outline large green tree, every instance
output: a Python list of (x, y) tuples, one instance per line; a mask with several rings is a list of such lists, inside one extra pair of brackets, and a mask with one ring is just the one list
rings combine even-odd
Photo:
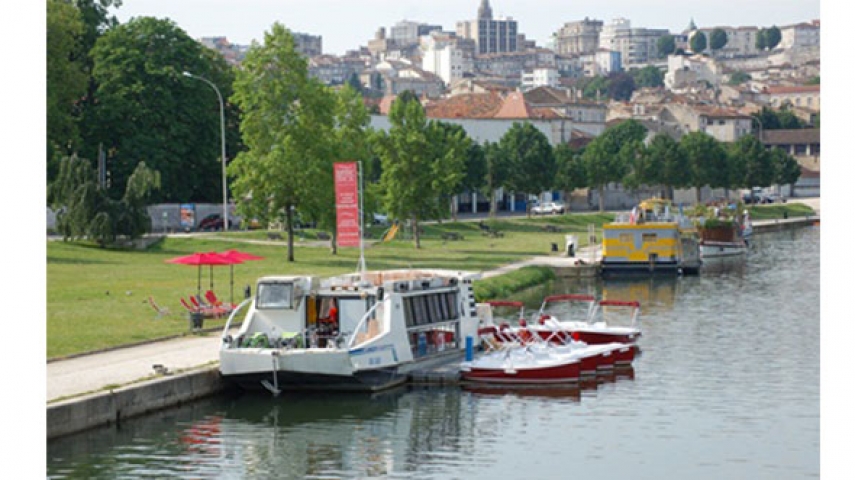
[(506, 186), (512, 191), (530, 194), (538, 194), (552, 187), (556, 170), (553, 148), (544, 134), (529, 122), (520, 123), (516, 121), (509, 130), (500, 138), (499, 146), (507, 160), (511, 173), (506, 182)]
[[(491, 199), (491, 193), (486, 190), (488, 170), (487, 160), (484, 148), (476, 142), (470, 139), (470, 143), (466, 155), (464, 174), (455, 190), (454, 194), (460, 194), (466, 191), (473, 192), (479, 192)], [(457, 210), (453, 209), (452, 214), (456, 221)]]
[(587, 186), (587, 181), (585, 167), (582, 161), (582, 154), (565, 144), (561, 144), (555, 147), (556, 171), (556, 175), (553, 187), (563, 192), (565, 198), (569, 200), (573, 190)]
[(699, 54), (703, 53), (707, 46), (707, 38), (705, 34), (701, 31), (697, 31), (691, 38), (689, 44), (690, 48), (694, 53)]
[(421, 248), (419, 223), (426, 218), (438, 218), (448, 212), (446, 201), (463, 179), (466, 157), (470, 142), (463, 129), (439, 122), (428, 122), (423, 107), (415, 96), (401, 95), (393, 102), (389, 115), (390, 128), (388, 132), (380, 132), (374, 137), (376, 151), (381, 160), (382, 168), (380, 187), (383, 197), (383, 204), (390, 216), (400, 219), (409, 219), (411, 223), (415, 248)]
[[(110, 190), (114, 196), (124, 191), (130, 175), (142, 160), (151, 168), (160, 172), (163, 188), (156, 200), (170, 202), (222, 202), (222, 176), (220, 104), (215, 90), (197, 79), (184, 77), (182, 73), (186, 70), (215, 84), (225, 100), (231, 92), (232, 73), (221, 56), (192, 39), (171, 21), (146, 17), (135, 17), (127, 23), (113, 28), (98, 39), (92, 53), (94, 64), (93, 76), (97, 84), (96, 100), (85, 120), (90, 123), (87, 150), (92, 158), (96, 157), (99, 144), (107, 151), (107, 166), (110, 177)], [(237, 111), (229, 103), (226, 107), (227, 124), (232, 125)], [(236, 151), (236, 134), (229, 137), (227, 153)]]
[(604, 192), (606, 184), (622, 181), (627, 172), (627, 166), (625, 162), (628, 152), (621, 154), (621, 150), (624, 145), (642, 141), (646, 135), (647, 129), (642, 124), (635, 120), (628, 120), (607, 129), (587, 145), (582, 156), (582, 161), (585, 166), (586, 176), (589, 186), (598, 190), (599, 198), (599, 210), (604, 212)]
[(654, 173), (650, 183), (657, 183), (666, 187), (668, 198), (673, 199), (673, 192), (675, 188), (685, 188), (691, 184), (690, 170), (685, 153), (680, 147), (679, 143), (665, 133), (658, 133), (651, 140), (646, 150), (646, 154), (657, 159), (658, 169)]
[(511, 166), (507, 155), (500, 147), (498, 143), (486, 141), (483, 148), (486, 167), (485, 180), (485, 194), (490, 196), (490, 217), (495, 217), (497, 213), (496, 200), (496, 189), (508, 187), (508, 180), (511, 174)]
[(636, 84), (633, 76), (625, 72), (620, 72), (609, 75), (609, 80), (608, 93), (610, 98), (617, 101), (629, 101), (636, 88)]
[(727, 34), (722, 28), (716, 28), (710, 33), (709, 42), (709, 46), (711, 50), (716, 51), (720, 50), (728, 43), (728, 39)]
[(738, 188), (765, 187), (769, 186), (774, 182), (776, 172), (771, 156), (760, 141), (754, 135), (745, 135), (735, 142), (731, 143), (728, 147), (729, 160), (731, 164), (729, 170), (731, 177), (731, 186)]
[(782, 149), (778, 148), (774, 148), (768, 152), (775, 170), (774, 183), (781, 185), (792, 185), (797, 182), (801, 175), (801, 167), (796, 160)]
[(234, 194), (243, 200), (239, 206), (240, 212), (266, 220), (283, 218), (287, 232), (287, 261), (294, 262), (294, 230), (297, 213), (301, 210), (322, 217), (322, 204), (332, 203), (332, 164), (339, 153), (334, 136), (336, 100), (328, 88), (308, 76), (307, 60), (296, 50), (293, 35), (277, 21), (264, 36), (264, 44), (252, 44), (235, 79), (233, 100), (242, 109), (241, 132), (247, 149), (239, 153), (229, 168)]
[(75, 6), (63, 0), (47, 0), (47, 47), (46, 70), (47, 96), (46, 100), (47, 114), (47, 174), (48, 182), (52, 181), (58, 172), (59, 159), (63, 156), (70, 154), (79, 148), (80, 141), (75, 110), (85, 95), (88, 79), (86, 65), (79, 55), (78, 40), (85, 30), (81, 13)]
[(666, 35), (659, 38), (656, 43), (657, 53), (660, 58), (666, 57), (675, 53), (676, 49), (676, 43), (673, 35)]
[(731, 178), (728, 168), (728, 158), (727, 153), (719, 141), (704, 132), (695, 131), (683, 136), (680, 141), (680, 146), (686, 156), (690, 169), (692, 178), (691, 183), (696, 189), (697, 202), (701, 203), (701, 188), (708, 185), (713, 188), (728, 188)]
[(652, 65), (649, 65), (632, 72), (636, 87), (659, 87), (664, 86), (664, 72), (657, 67)]

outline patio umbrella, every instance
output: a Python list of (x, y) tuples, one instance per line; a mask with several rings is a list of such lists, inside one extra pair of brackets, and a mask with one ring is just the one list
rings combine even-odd
[(213, 291), (213, 265), (232, 265), (240, 262), (228, 257), (226, 257), (216, 252), (198, 252), (193, 254), (166, 260), (167, 263), (187, 265), (194, 265), (198, 267), (198, 272), (197, 295), (201, 295), (201, 266), (206, 265), (210, 266), (211, 272), (211, 288)]
[(265, 259), (263, 257), (240, 251), (233, 249), (219, 253), (220, 255), (233, 261), (230, 267), (231, 272), (230, 279), (230, 302), (234, 304), (233, 297), (233, 285), (234, 281), (233, 274), (233, 265), (241, 263), (245, 261), (260, 260)]

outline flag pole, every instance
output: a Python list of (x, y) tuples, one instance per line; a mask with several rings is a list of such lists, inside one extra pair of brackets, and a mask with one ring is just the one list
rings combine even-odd
[(362, 161), (357, 161), (358, 171), (358, 177), (359, 183), (358, 187), (360, 222), (359, 235), (360, 255), (358, 268), (360, 274), (361, 280), (365, 281), (365, 276), (366, 268), (364, 254), (364, 223), (363, 194), (363, 182)]

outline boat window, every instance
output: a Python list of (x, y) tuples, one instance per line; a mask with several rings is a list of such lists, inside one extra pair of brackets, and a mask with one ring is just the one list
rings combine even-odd
[(429, 318), (431, 322), (439, 321), (442, 320), (439, 310), (438, 299), (438, 295), (436, 294), (426, 295), (426, 300), (428, 304)]
[(288, 309), (292, 308), (292, 297), (293, 285), (290, 283), (262, 283), (258, 285), (256, 304), (256, 308), (263, 309)]
[(642, 241), (645, 242), (656, 242), (657, 240), (657, 234), (655, 233), (643, 233), (642, 236)]
[(633, 235), (628, 233), (621, 233), (619, 237), (619, 241), (622, 243), (633, 243)]

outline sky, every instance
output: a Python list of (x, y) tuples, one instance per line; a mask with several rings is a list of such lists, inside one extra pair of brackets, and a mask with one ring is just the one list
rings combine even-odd
[[(124, 22), (135, 16), (151, 16), (171, 19), (192, 37), (225, 36), (234, 44), (248, 45), (254, 40), (263, 41), (263, 36), (277, 20), (292, 31), (322, 36), (324, 53), (340, 55), (370, 41), (380, 26), (388, 28), (402, 20), (441, 25), (445, 31), (454, 31), (458, 21), (475, 19), (480, 0), (175, 0), (123, 0), (122, 6), (114, 11), (119, 21)], [(608, 23), (613, 19), (622, 17), (630, 20), (634, 28), (665, 28), (675, 33), (683, 31), (693, 18), (697, 27), (733, 26), (752, 26), (765, 27), (790, 25), (820, 18), (820, 0), (581, 0), (490, 0), (494, 17), (504, 16), (516, 19), (520, 32), (544, 47), (554, 32), (566, 22), (578, 21), (587, 17)]]

